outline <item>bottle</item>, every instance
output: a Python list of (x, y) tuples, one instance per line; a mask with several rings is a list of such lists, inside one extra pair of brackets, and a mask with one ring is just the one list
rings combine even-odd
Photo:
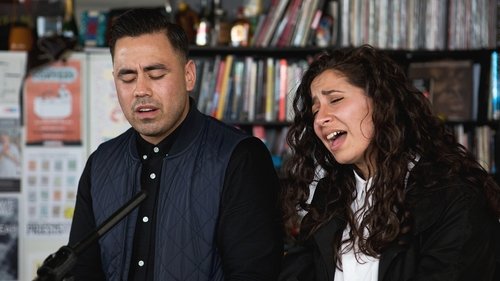
[(231, 41), (231, 46), (237, 47), (244, 46), (248, 46), (249, 42), (250, 35), (250, 23), (244, 14), (244, 8), (239, 6), (236, 18), (237, 19), (233, 22), (230, 33)]
[(224, 45), (229, 45), (230, 41), (230, 31), (231, 25), (226, 19), (226, 12), (221, 6), (220, 0), (214, 0), (213, 5), (214, 19), (213, 24), (214, 22), (214, 27), (212, 31), (212, 39), (211, 46)]
[(178, 10), (175, 15), (175, 19), (176, 23), (182, 27), (186, 33), (190, 44), (194, 44), (196, 36), (196, 30), (199, 23), (199, 19), (197, 13), (193, 11), (187, 3), (181, 0), (178, 4)]
[(12, 51), (31, 51), (33, 47), (35, 41), (35, 37), (34, 37), (31, 17), (26, 10), (24, 6), (19, 6), (20, 10), (18, 16), (17, 5), (14, 8), (13, 18), (10, 24), (8, 39), (8, 49)]
[(74, 4), (73, 0), (65, 0), (65, 11), (62, 28), (62, 36), (76, 41), (79, 35), (77, 26), (74, 13)]
[(213, 25), (212, 20), (213, 17), (211, 8), (207, 2), (207, 0), (202, 0), (201, 4), (200, 19), (196, 32), (196, 38), (195, 43), (199, 46), (205, 46), (209, 45), (210, 40), (210, 33), (211, 35)]
[(246, 16), (251, 18), (256, 17), (263, 13), (263, 5), (262, 1), (264, 0), (245, 0), (244, 3), (244, 9), (246, 12)]
[(24, 23), (17, 22), (12, 24), (10, 28), (8, 41), (9, 50), (14, 51), (31, 51), (33, 47), (34, 41), (32, 29), (31, 30), (30, 26)]

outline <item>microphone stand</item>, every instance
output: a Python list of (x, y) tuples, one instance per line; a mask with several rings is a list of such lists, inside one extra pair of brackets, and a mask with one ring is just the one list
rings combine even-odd
[(89, 234), (86, 238), (77, 243), (74, 247), (67, 246), (63, 246), (56, 252), (49, 255), (44, 261), (41, 267), (37, 271), (37, 277), (32, 281), (58, 281), (63, 279), (73, 267), (76, 263), (78, 256), (93, 243), (113, 227), (141, 203), (147, 196), (146, 191), (142, 190), (140, 192), (114, 213), (93, 232)]

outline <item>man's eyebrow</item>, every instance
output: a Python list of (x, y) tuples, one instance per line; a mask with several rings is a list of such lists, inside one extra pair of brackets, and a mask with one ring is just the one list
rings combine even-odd
[[(156, 70), (164, 70), (168, 68), (163, 64), (154, 64), (145, 67), (142, 69), (146, 72)], [(137, 74), (137, 71), (132, 69), (127, 68), (123, 68), (118, 71), (118, 76), (121, 76), (129, 74)]]
[(137, 71), (130, 69), (124, 68), (126, 69), (120, 69), (118, 72), (118, 76), (121, 76), (129, 74), (136, 74), (137, 72)]
[(146, 72), (154, 70), (163, 70), (167, 69), (165, 65), (163, 64), (154, 64), (152, 65), (147, 66), (142, 69)]

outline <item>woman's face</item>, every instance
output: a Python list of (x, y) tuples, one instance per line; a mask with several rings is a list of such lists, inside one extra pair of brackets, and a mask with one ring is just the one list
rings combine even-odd
[(372, 119), (372, 100), (366, 95), (364, 90), (348, 83), (346, 78), (338, 72), (331, 70), (326, 70), (315, 78), (311, 84), (312, 106), (312, 112), (314, 116), (314, 129), (315, 133), (325, 146), (332, 154), (338, 163), (343, 164), (354, 164), (361, 172), (365, 178), (368, 176), (368, 165), (365, 154), (373, 137), (374, 131), (374, 127)]

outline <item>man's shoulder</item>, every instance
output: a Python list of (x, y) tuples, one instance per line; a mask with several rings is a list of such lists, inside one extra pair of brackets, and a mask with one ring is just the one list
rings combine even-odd
[(133, 138), (135, 134), (135, 132), (132, 127), (124, 132), (117, 136), (108, 140), (107, 140), (100, 144), (94, 152), (94, 154), (103, 154), (111, 152), (109, 151), (114, 151), (118, 149), (121, 149), (125, 147), (127, 143), (129, 143), (131, 138)]
[(123, 132), (119, 135), (105, 141), (98, 146), (107, 146), (114, 145), (116, 144), (130, 139), (130, 137), (134, 136), (135, 132), (133, 128), (130, 128)]

